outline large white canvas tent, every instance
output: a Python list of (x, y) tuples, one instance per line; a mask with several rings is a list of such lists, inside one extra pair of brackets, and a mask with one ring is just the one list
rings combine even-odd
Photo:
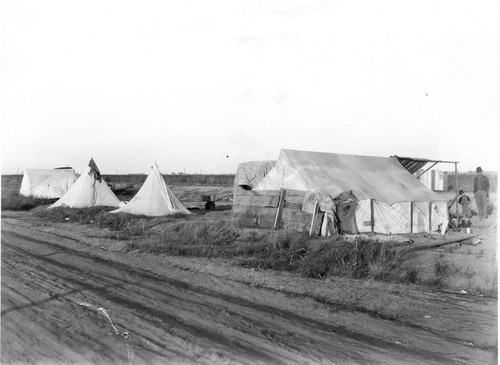
[(31, 196), (38, 198), (53, 199), (62, 197), (76, 180), (77, 176), (72, 168), (62, 168), (58, 169), (25, 169), (19, 193), (20, 195)]
[(187, 214), (191, 214), (181, 203), (166, 184), (157, 166), (156, 165), (151, 167), (149, 175), (135, 196), (129, 202), (118, 209), (111, 212), (112, 213), (125, 213), (150, 216), (163, 216), (178, 213)]
[[(315, 198), (324, 211), (328, 211), (334, 202), (347, 202), (353, 205), (353, 223), (355, 232), (402, 233), (436, 231), (441, 224), (447, 224), (448, 212), (446, 199), (430, 190), (420, 182), (404, 168), (396, 158), (352, 155), (312, 152), (283, 149), (274, 167), (257, 185), (253, 190), (264, 190), (291, 189), (314, 193)], [(305, 210), (314, 208), (315, 204), (304, 204)]]
[(48, 209), (63, 206), (73, 208), (84, 208), (96, 206), (120, 207), (120, 201), (108, 186), (102, 177), (93, 159), (92, 158), (84, 172), (71, 187), (66, 193), (66, 194), (49, 207)]

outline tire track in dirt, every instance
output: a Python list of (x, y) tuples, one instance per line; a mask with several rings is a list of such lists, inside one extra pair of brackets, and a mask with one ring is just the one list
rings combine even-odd
[[(407, 352), (413, 356), (420, 355), (420, 352), (400, 347), (393, 343), (368, 336), (358, 333), (351, 333), (344, 328), (331, 326), (322, 322), (307, 320), (307, 326), (329, 333), (336, 333), (341, 336), (353, 339), (379, 347), (387, 348), (394, 350)], [(222, 299), (232, 304), (246, 306), (254, 310), (259, 310), (275, 316), (279, 316), (284, 319), (293, 320), (301, 325), (306, 325), (304, 319), (292, 313), (287, 313), (278, 309), (249, 302), (243, 299), (224, 295), (222, 295)], [(143, 307), (141, 303), (130, 301), (124, 301), (122, 297), (111, 295), (102, 287), (108, 287), (117, 283), (109, 283), (106, 285), (98, 287), (90, 284), (82, 285), (81, 281), (73, 281), (72, 285), (80, 285), (82, 290), (91, 290), (98, 293), (102, 297), (139, 312), (144, 311), (151, 311), (151, 308)], [(45, 263), (36, 269), (43, 271), (45, 264), (50, 264), (58, 266), (66, 271), (76, 271), (76, 274), (83, 274), (72, 266), (59, 263), (53, 259), (46, 256), (41, 256), (24, 251), (23, 254), (28, 255)], [(221, 299), (221, 295), (204, 288), (194, 288), (182, 282), (174, 281), (167, 279), (168, 284), (198, 293), (201, 291), (204, 295), (207, 295)], [(286, 344), (285, 339), (278, 335), (276, 331), (268, 330), (264, 330), (260, 332), (264, 337), (274, 342), (291, 349), (297, 349), (296, 345)], [(180, 322), (174, 317), (163, 312), (159, 311), (152, 311), (154, 316), (167, 321), (181, 327), (186, 327), (186, 323)], [(214, 338), (214, 333), (202, 333), (199, 328), (189, 328), (192, 335), (203, 335), (209, 338)], [(143, 271), (139, 274), (146, 280), (150, 281), (165, 282), (165, 278), (159, 278), (148, 275), (145, 278)], [(60, 246), (48, 242), (30, 238), (21, 235), (17, 235), (18, 238), (26, 239), (27, 238), (42, 244), (49, 244), (54, 247), (60, 248)], [(70, 249), (65, 249), (66, 253), (70, 252), (88, 258), (88, 254), (77, 253)], [(252, 323), (252, 318), (244, 318), (245, 322)], [(228, 346), (227, 341), (222, 341), (218, 339), (223, 345)], [(20, 247), (9, 246), (15, 250), (21, 250)], [(122, 264), (117, 265), (123, 270)], [(237, 315), (236, 311), (232, 313), (233, 316)], [(152, 290), (156, 290), (156, 288), (148, 288)], [(127, 271), (132, 268), (126, 267)], [(103, 260), (108, 264), (108, 260)], [(447, 360), (443, 358), (438, 360)], [(436, 356), (432, 357), (436, 360)]]
[[(142, 275), (144, 279), (161, 283), (167, 282), (178, 289), (189, 290), (194, 293), (198, 293), (220, 299), (236, 305), (249, 307), (249, 308), (266, 312), (270, 314), (288, 316), (292, 320), (302, 320), (303, 318), (292, 313), (285, 313), (281, 312), (277, 313), (275, 308), (269, 306), (265, 306), (236, 297), (225, 295), (202, 287), (190, 286), (189, 284), (174, 279), (162, 277), (157, 277), (148, 271), (138, 269), (118, 263), (107, 260), (101, 257), (75, 250), (66, 248), (53, 243), (13, 233), (19, 238), (26, 239), (28, 238), (34, 242), (61, 248), (61, 252), (71, 254), (82, 258), (96, 260), (104, 264), (110, 264), (117, 268), (128, 272), (132, 271), (136, 274)], [(404, 323), (398, 320), (366, 308), (349, 306), (326, 301), (322, 304), (328, 305), (332, 311), (354, 311), (366, 314), (375, 318), (391, 322), (418, 330), (426, 331), (444, 340), (453, 341), (458, 344), (463, 344), (461, 340), (452, 338), (430, 328), (425, 326), (411, 323)], [(360, 338), (367, 342), (380, 346), (399, 347), (391, 342), (377, 339), (357, 333), (351, 333), (340, 327), (339, 328), (325, 327), (323, 322), (308, 320), (308, 324), (315, 324), (317, 329), (322, 329), (328, 332), (335, 331), (344, 336)], [(302, 297), (292, 292), (282, 291), (292, 297)], [(477, 346), (485, 350), (491, 350), (491, 347), (485, 347)], [(159, 294), (166, 295), (170, 295), (164, 291)], [(144, 282), (141, 279), (141, 285), (144, 286)], [(157, 289), (148, 287), (153, 291)], [(446, 301), (449, 305), (453, 304)]]
[[(60, 280), (64, 280), (72, 284), (71, 286), (78, 287), (80, 291), (86, 290), (91, 291), (96, 294), (98, 298), (103, 298), (122, 307), (125, 307), (137, 313), (146, 312), (151, 316), (158, 319), (163, 323), (168, 323), (170, 327), (180, 328), (194, 338), (203, 338), (210, 343), (216, 343), (217, 345), (229, 350), (236, 351), (245, 357), (260, 361), (267, 363), (274, 363), (278, 364), (283, 363), (280, 359), (258, 351), (253, 344), (245, 343), (245, 341), (236, 342), (208, 329), (192, 325), (168, 313), (149, 307), (144, 306), (139, 302), (126, 299), (122, 296), (117, 295), (109, 292), (108, 289), (113, 284), (107, 283), (98, 286), (90, 283), (86, 283), (68, 276), (69, 271), (75, 274), (82, 274), (79, 270), (69, 265), (59, 263), (46, 257), (42, 257), (4, 242), (3, 245), (26, 256), (36, 258), (43, 263), (36, 264), (33, 268), (40, 272), (49, 271), (53, 275), (58, 275), (52, 271), (54, 266), (65, 271), (65, 276), (60, 275)], [(3, 241), (7, 238), (2, 237)], [(3, 312), (6, 314), (9, 310)]]
[[(183, 301), (191, 306), (205, 309), (207, 315), (223, 309), (232, 319), (231, 326), (235, 327), (237, 332), (258, 337), (250, 342), (240, 339), (241, 348), (235, 347), (234, 340), (239, 333), (232, 333), (231, 340), (217, 332), (219, 344), (229, 352), (235, 351), (244, 353), (246, 357), (254, 356), (264, 362), (276, 363), (276, 354), (282, 354), (266, 347), (262, 340), (268, 341), (293, 353), (308, 353), (318, 359), (333, 358), (337, 355), (344, 356), (351, 361), (366, 362), (366, 352), (380, 353), (382, 349), (393, 352), (403, 360), (408, 356), (431, 362), (445, 363), (454, 361), (448, 358), (422, 352), (422, 350), (399, 346), (394, 343), (319, 321), (315, 321), (271, 306), (252, 302), (243, 298), (229, 295), (174, 279), (103, 258), (93, 254), (75, 250), (44, 240), (9, 231), (6, 239), (28, 240), (44, 246), (43, 251), (48, 247), (58, 252), (46, 254), (38, 254), (27, 251), (6, 242), (6, 246), (24, 256), (28, 256), (41, 262), (36, 266), (37, 271), (50, 273), (48, 267), (56, 267), (65, 275), (60, 275), (59, 280), (68, 280), (67, 273), (71, 272), (75, 277), (68, 281), (73, 286), (80, 287), (81, 291), (93, 292), (98, 297), (105, 297), (107, 301), (115, 303), (136, 313), (148, 312), (150, 316), (141, 316), (143, 320), (150, 320), (155, 325), (166, 321), (186, 330), (192, 337), (199, 336), (201, 329), (163, 311), (155, 310), (137, 301), (125, 299), (126, 295), (116, 292), (110, 294), (109, 289), (118, 290), (142, 290), (143, 297), (152, 297), (159, 296), (179, 303)], [(108, 274), (101, 270), (96, 274), (73, 265), (77, 264), (85, 266), (85, 260), (119, 272)], [(263, 351), (275, 355), (268, 358), (260, 358), (252, 352), (256, 346)], [(297, 339), (294, 333), (300, 333), (302, 328), (306, 328), (305, 335), (309, 335), (310, 339)], [(200, 333), (208, 341), (214, 335), (214, 331), (208, 331)], [(66, 264), (59, 261), (69, 259), (65, 257), (78, 258), (75, 263)], [(317, 345), (319, 349), (303, 350), (310, 345)], [(280, 328), (276, 328), (276, 322), (288, 322)], [(252, 347), (252, 351), (245, 353), (245, 346)], [(82, 281), (82, 276), (87, 276), (90, 283)], [(352, 347), (361, 347), (362, 350), (352, 351)], [(96, 282), (107, 282), (103, 285), (95, 285)], [(202, 298), (195, 300), (188, 299), (195, 296)], [(311, 336), (312, 331), (318, 332), (317, 336)], [(53, 232), (43, 232), (49, 236)], [(239, 322), (238, 326), (233, 325), (235, 321)], [(348, 349), (339, 349), (344, 345)], [(235, 329), (228, 328), (229, 333)], [(336, 341), (341, 343), (332, 345)], [(248, 312), (242, 315), (243, 310)], [(149, 340), (144, 336), (145, 342)], [(176, 295), (171, 292), (181, 293)]]

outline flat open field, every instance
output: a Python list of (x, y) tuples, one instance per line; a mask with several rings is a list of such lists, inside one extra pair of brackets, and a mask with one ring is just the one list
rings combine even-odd
[[(59, 220), (45, 217), (42, 206), (30, 211), (2, 211), (2, 262), (1, 363), (65, 364), (69, 363), (102, 364), (464, 364), (496, 364), (497, 358), (496, 215), (484, 221), (474, 220), (473, 231), (480, 235), (481, 243), (474, 245), (469, 243), (419, 251), (401, 266), (411, 266), (419, 279), (415, 283), (393, 280), (356, 279), (331, 275), (316, 280), (296, 273), (240, 266), (236, 257), (199, 257), (192, 251), (179, 255), (142, 251), (140, 244), (150, 244), (162, 235), (145, 233), (132, 237), (121, 236), (107, 227), (73, 221), (74, 217)], [(230, 211), (211, 211), (188, 218), (191, 225), (226, 222)], [(168, 232), (169, 224), (180, 230), (184, 221), (142, 220), (150, 231)], [(177, 190), (175, 194), (188, 191), (190, 198), (207, 191), (206, 187), (181, 187)], [(445, 268), (439, 286), (428, 285), (435, 279), (437, 267)], [(2, 184), (2, 195), (15, 191), (15, 187)], [(227, 190), (228, 195), (232, 187), (213, 187)]]

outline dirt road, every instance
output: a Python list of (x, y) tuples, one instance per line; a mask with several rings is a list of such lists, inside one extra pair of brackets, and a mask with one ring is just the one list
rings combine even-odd
[[(181, 264), (175, 264), (176, 258), (160, 260), (155, 257), (102, 249), (109, 243), (102, 239), (90, 238), (76, 226), (70, 234), (64, 229), (34, 224), (24, 218), (2, 218), (1, 317), (1, 363), (47, 363), (138, 364), (143, 363), (182, 364), (372, 364), (377, 363), (410, 364), (479, 364), (496, 363), (496, 299), (470, 298), (458, 303), (457, 294), (431, 293), (405, 298), (407, 312), (397, 320), (381, 315), (381, 311), (360, 310), (361, 306), (351, 308), (297, 294), (283, 277), (283, 287), (276, 289), (258, 283), (259, 275), (254, 279), (241, 280), (241, 271), (235, 270), (222, 275), (211, 274), (209, 269), (200, 269), (199, 261), (193, 260), (192, 268), (184, 258)], [(420, 310), (424, 309), (437, 317), (435, 325), (418, 323), (414, 318), (425, 321)], [(383, 300), (402, 297), (399, 291), (391, 286)], [(442, 313), (443, 325), (439, 324), (438, 313)], [(372, 300), (381, 300), (379, 290)], [(371, 290), (363, 282), (365, 292)], [(277, 273), (272, 280), (281, 280)], [(446, 312), (450, 305), (454, 313)], [(466, 328), (470, 327), (470, 340)], [(365, 296), (360, 301), (371, 300)]]

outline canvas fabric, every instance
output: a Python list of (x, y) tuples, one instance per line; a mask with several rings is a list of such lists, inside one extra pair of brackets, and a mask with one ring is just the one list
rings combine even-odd
[[(352, 232), (371, 232), (371, 211), (370, 200), (374, 201), (374, 232), (391, 234), (396, 233), (408, 233), (412, 230), (411, 207), (410, 202), (413, 202), (413, 232), (426, 232), (438, 229), (448, 218), (446, 200), (423, 185), (401, 165), (397, 159), (390, 158), (288, 150), (282, 150), (279, 158), (274, 167), (256, 186), (254, 190), (265, 190), (292, 189), (318, 193), (331, 197), (338, 197), (347, 194), (354, 196), (356, 208), (350, 209), (349, 205), (345, 205), (345, 222), (350, 221), (352, 225), (343, 227)], [(433, 210), (429, 218), (429, 203), (433, 203)], [(353, 210), (355, 219), (351, 219)]]
[(125, 213), (150, 216), (163, 216), (178, 213), (187, 214), (191, 214), (188, 209), (184, 207), (167, 185), (157, 166), (153, 166), (147, 178), (135, 196), (126, 204), (118, 209), (111, 212), (112, 213)]
[[(66, 178), (66, 177), (75, 175), (75, 171), (72, 169), (25, 169), (24, 172), (19, 194), (25, 196), (33, 196), (34, 190), (37, 186), (39, 186), (43, 181), (45, 186), (47, 185), (46, 180), (53, 177), (58, 176), (61, 178)], [(54, 198), (61, 197), (59, 196), (55, 196)], [(52, 180), (53, 184), (56, 180)]]
[(278, 188), (293, 189), (307, 191), (318, 191), (327, 193), (331, 196), (336, 196), (347, 190), (351, 190), (358, 199), (375, 199), (390, 205), (398, 202), (409, 201), (438, 201), (443, 199), (422, 184), (401, 165), (397, 159), (392, 158), (326, 153), (289, 150), (282, 150), (274, 168), (259, 183), (254, 189), (259, 190), (272, 190)]
[(112, 191), (103, 179), (100, 181), (96, 180), (93, 172), (90, 166), (87, 166), (84, 172), (66, 193), (66, 194), (48, 208), (49, 209), (57, 207), (84, 208), (97, 206), (120, 207), (120, 201)]
[(250, 162), (239, 163), (235, 176), (234, 183), (235, 187), (247, 186), (252, 189), (264, 178), (275, 165), (276, 161), (248, 161)]
[(36, 198), (53, 199), (57, 198), (61, 198), (71, 187), (76, 181), (78, 177), (72, 169), (71, 171), (67, 171), (61, 172), (44, 180), (34, 187), (32, 191), (32, 195)]

